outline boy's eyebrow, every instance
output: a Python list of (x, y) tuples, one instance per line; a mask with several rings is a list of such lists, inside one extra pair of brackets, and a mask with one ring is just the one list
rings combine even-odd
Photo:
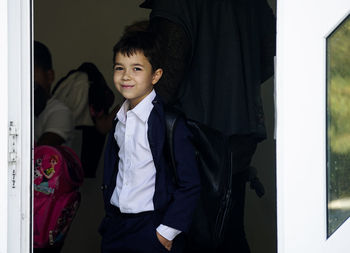
[[(143, 67), (144, 65), (140, 63), (132, 63), (131, 66), (138, 66)], [(123, 65), (123, 64), (118, 62), (115, 62), (113, 66), (120, 65), (124, 66)]]
[(139, 66), (143, 67), (144, 65), (140, 63), (134, 63), (130, 65), (135, 66)]

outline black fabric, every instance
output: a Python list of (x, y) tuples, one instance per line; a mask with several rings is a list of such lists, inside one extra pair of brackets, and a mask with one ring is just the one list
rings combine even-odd
[(257, 147), (257, 139), (251, 135), (234, 135), (230, 137), (229, 146), (232, 156), (232, 165), (234, 173), (232, 180), (232, 190), (230, 215), (228, 219), (224, 239), (222, 244), (218, 251), (219, 252), (249, 253), (250, 249), (246, 237), (244, 227), (244, 215), (245, 199), (246, 183), (249, 178), (249, 169), (251, 161)]
[(81, 156), (81, 160), (84, 171), (84, 176), (88, 178), (96, 178), (96, 172), (100, 158), (102, 153), (106, 135), (99, 133), (95, 126), (81, 126), (77, 129), (81, 129), (82, 133)]
[(44, 88), (42, 88), (39, 84), (35, 83), (34, 86), (34, 114), (37, 118), (39, 116), (41, 112), (45, 109), (48, 98), (46, 92)]
[(129, 217), (125, 215), (121, 215), (117, 212), (105, 217), (102, 222), (99, 228), (99, 232), (102, 236), (101, 251), (103, 253), (114, 253), (118, 252), (123, 253), (164, 253), (168, 252), (173, 253), (178, 253), (182, 252), (183, 242), (184, 238), (182, 233), (175, 237), (171, 251), (168, 251), (159, 241), (156, 235), (156, 229), (161, 223), (162, 217), (161, 213), (150, 211), (137, 216)]
[(139, 5), (141, 8), (151, 8), (152, 6), (152, 1), (154, 0), (147, 0), (145, 1)]
[(246, 236), (244, 226), (244, 215), (246, 183), (246, 173), (239, 173), (234, 176), (232, 180), (232, 190), (230, 215), (227, 221), (226, 227), (225, 236), (222, 243), (217, 251), (221, 253), (250, 253), (250, 248)]
[[(245, 234), (244, 225), (245, 190), (247, 181), (254, 179), (255, 184), (260, 185), (262, 189), (255, 189), (260, 198), (263, 194), (263, 188), (256, 175), (256, 173), (250, 165), (252, 157), (255, 152), (257, 146), (258, 140), (254, 135), (234, 135), (229, 137), (219, 132), (191, 120), (187, 120), (188, 127), (193, 134), (192, 141), (196, 149), (196, 153), (201, 180), (201, 196), (196, 209), (191, 227), (187, 236), (187, 241), (184, 252), (226, 252), (249, 253), (250, 249)], [(172, 147), (173, 143), (173, 132), (176, 126), (176, 120), (183, 115), (170, 108), (166, 108), (167, 144), (168, 160), (172, 166), (170, 174), (176, 175), (176, 166), (173, 156), (174, 152)], [(177, 179), (173, 176), (176, 184)]]
[[(164, 71), (162, 77), (154, 87), (157, 92), (167, 104), (174, 104), (176, 101), (179, 88), (179, 85), (183, 79), (188, 67), (189, 54), (191, 48), (190, 41), (181, 26), (167, 19), (156, 17), (151, 21), (151, 29), (161, 36), (161, 50), (166, 53), (162, 55), (162, 67)], [(171, 32), (171, 36), (169, 36), (169, 32)]]
[[(195, 252), (216, 252), (224, 239), (227, 222), (230, 215), (231, 207), (232, 181), (233, 174), (232, 157), (229, 147), (229, 137), (217, 131), (197, 122), (190, 120), (186, 120), (187, 124), (192, 134), (192, 141), (195, 147), (199, 172), (201, 181), (201, 194), (193, 218), (189, 232), (187, 235), (187, 241), (184, 252), (192, 253)], [(167, 139), (167, 144), (170, 162), (172, 171), (169, 173), (176, 176), (176, 165), (174, 161), (173, 140), (173, 133), (176, 126), (176, 120), (182, 116), (175, 111), (167, 108), (166, 113)]]
[(93, 109), (92, 118), (94, 121), (96, 116), (102, 114), (100, 113), (108, 114), (109, 109), (112, 105), (114, 101), (114, 93), (109, 87), (102, 74), (93, 63), (85, 62), (81, 64), (77, 70), (83, 72), (87, 73), (89, 81), (89, 89), (88, 100), (90, 108), (90, 112)]
[[(174, 26), (164, 30), (159, 29), (163, 36), (168, 38), (166, 55), (179, 55), (185, 58), (173, 62), (188, 62), (187, 67), (179, 70), (171, 87), (177, 87), (179, 76), (183, 79), (176, 95), (179, 108), (185, 112), (186, 116), (227, 134), (253, 134), (262, 139), (266, 137), (264, 122), (263, 110), (260, 95), (260, 84), (273, 74), (273, 57), (275, 53), (275, 17), (265, 0), (153, 0), (146, 3), (146, 7), (153, 8), (150, 17), (152, 27), (160, 27), (162, 22), (171, 22), (181, 27), (186, 35), (181, 44), (178, 40), (172, 39), (173, 34), (179, 34)], [(178, 68), (178, 64), (170, 64), (173, 58), (169, 57), (165, 59), (169, 61), (165, 66), (174, 66)], [(187, 53), (186, 46), (190, 48)], [(172, 77), (168, 78), (172, 83)]]
[(36, 253), (60, 253), (63, 247), (63, 243), (58, 245), (57, 245), (53, 247), (43, 248), (33, 248), (33, 252)]

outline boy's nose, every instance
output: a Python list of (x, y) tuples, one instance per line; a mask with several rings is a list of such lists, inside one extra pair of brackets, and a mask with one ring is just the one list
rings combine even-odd
[(128, 70), (125, 70), (122, 76), (122, 80), (129, 80), (130, 78), (130, 74)]

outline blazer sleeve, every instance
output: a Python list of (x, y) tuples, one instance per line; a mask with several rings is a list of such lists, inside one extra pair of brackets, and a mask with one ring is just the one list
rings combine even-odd
[(183, 232), (187, 232), (192, 221), (192, 217), (200, 195), (200, 181), (195, 154), (195, 150), (190, 140), (191, 134), (183, 119), (179, 119), (174, 130), (174, 154), (178, 184), (173, 194), (173, 198), (168, 207), (163, 218), (162, 224), (174, 228)]

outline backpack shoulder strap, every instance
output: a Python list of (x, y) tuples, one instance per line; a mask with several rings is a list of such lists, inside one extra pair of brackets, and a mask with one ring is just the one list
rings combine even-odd
[(165, 107), (165, 114), (166, 134), (166, 148), (167, 150), (169, 163), (171, 168), (169, 169), (171, 170), (169, 174), (172, 175), (172, 178), (175, 184), (178, 185), (178, 179), (176, 170), (176, 166), (174, 154), (174, 132), (178, 118), (180, 117), (180, 113), (170, 108)]
[(77, 69), (72, 69), (74, 70), (69, 71), (66, 76), (62, 77), (55, 85), (51, 92), (51, 93), (53, 96), (56, 91), (67, 78), (74, 73), (78, 71)]

